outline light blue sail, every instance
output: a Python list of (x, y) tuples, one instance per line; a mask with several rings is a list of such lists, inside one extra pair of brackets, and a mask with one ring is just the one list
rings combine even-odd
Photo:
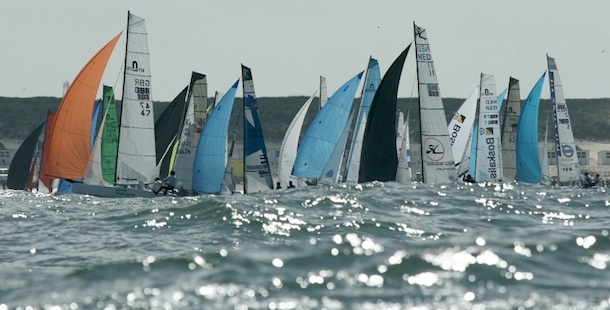
[(307, 131), (299, 147), (292, 174), (297, 177), (302, 178), (320, 178), (322, 173), (332, 154), (334, 149), (346, 127), (354, 101), (354, 97), (363, 73), (364, 72), (360, 72), (337, 90), (318, 113)]
[(478, 136), (479, 126), (478, 122), (475, 122), (474, 124), (472, 133), (471, 138), (471, 145), (469, 161), (469, 165), (468, 174), (474, 177), (476, 173), (476, 159), (478, 140)]
[(90, 145), (92, 149), (93, 147), (99, 126), (98, 125), (99, 121), (98, 123), (100, 113), (100, 109), (102, 104), (102, 100), (100, 99), (95, 101), (94, 106), (92, 117), (91, 128), (91, 140)]
[(517, 127), (516, 154), (517, 171), (516, 176), (517, 181), (529, 183), (538, 183), (542, 182), (541, 164), (538, 145), (538, 124), (539, 106), (542, 89), (546, 71), (539, 79), (525, 101)]
[(230, 118), (239, 81), (239, 79), (225, 94), (213, 110), (206, 123), (199, 140), (196, 151), (193, 169), (193, 178), (192, 182), (193, 190), (201, 194), (211, 194), (220, 192), (225, 173), (228, 129)]

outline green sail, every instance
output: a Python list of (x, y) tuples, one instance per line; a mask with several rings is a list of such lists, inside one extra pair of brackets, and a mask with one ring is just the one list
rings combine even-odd
[(106, 111), (105, 123), (104, 124), (102, 136), (101, 156), (101, 160), (103, 179), (107, 182), (114, 184), (115, 180), (116, 163), (118, 147), (118, 139), (119, 133), (117, 112), (114, 100), (113, 88), (109, 86), (104, 85), (103, 92), (103, 111)]

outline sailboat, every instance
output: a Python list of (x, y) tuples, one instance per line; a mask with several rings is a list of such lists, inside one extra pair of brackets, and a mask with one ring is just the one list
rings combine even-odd
[(381, 77), (379, 65), (377, 60), (371, 57), (370, 56), (368, 63), (363, 85), (360, 104), (358, 111), (358, 115), (352, 136), (350, 151), (349, 150), (347, 164), (345, 168), (345, 177), (344, 179), (346, 182), (357, 183), (359, 180), (361, 159), (364, 135), (368, 120), (373, 99), (381, 81)]
[(317, 114), (312, 123), (307, 130), (299, 147), (293, 168), (292, 175), (305, 180), (318, 180), (323, 177), (323, 171), (331, 172), (334, 177), (338, 172), (338, 165), (330, 169), (327, 166), (345, 130), (349, 130), (348, 126), (355, 94), (363, 73), (361, 72), (348, 81), (335, 92), (324, 106)]
[[(123, 88), (116, 171), (116, 176), (113, 186), (99, 185), (75, 182), (71, 185), (73, 193), (110, 197), (155, 196), (152, 192), (144, 189), (143, 184), (152, 182), (157, 175), (156, 156), (154, 138), (154, 117), (151, 94), (151, 79), (146, 27), (143, 19), (128, 12), (128, 19)], [(74, 181), (84, 178), (91, 155), (90, 137), (91, 125), (90, 120), (82, 116), (91, 114), (93, 106), (86, 102), (92, 102), (98, 89), (103, 72), (111, 52), (119, 38), (120, 33), (96, 55), (84, 68), (69, 88), (60, 105), (51, 141), (48, 175)]]
[(284, 137), (280, 148), (278, 168), (278, 181), (284, 188), (288, 187), (290, 181), (293, 181), (293, 184), (298, 184), (297, 179), (291, 176), (292, 170), (297, 154), (299, 138), (304, 120), (308, 110), (316, 95), (317, 95), (317, 90), (303, 105), (299, 110), (289, 125)]
[(257, 99), (255, 93), (251, 69), (242, 64), (243, 107), (244, 115), (244, 156), (244, 193), (262, 192), (266, 190), (273, 189), (273, 182), (261, 124), (258, 111)]
[(560, 185), (569, 185), (580, 181), (580, 168), (578, 163), (577, 152), (567, 105), (564, 95), (563, 89), (555, 59), (547, 55), (547, 60), (549, 76), (549, 82), (552, 105), (553, 119), (556, 131), (555, 138), (557, 157), (557, 161), (558, 181)]
[(394, 61), (384, 75), (380, 83), (372, 101), (363, 138), (361, 159), (358, 182), (361, 183), (375, 181), (387, 182), (396, 180), (396, 174), (398, 167), (398, 157), (396, 151), (396, 131), (397, 95), (402, 70), (411, 45), (410, 43), (399, 55)]
[(175, 171), (179, 189), (182, 195), (191, 194), (193, 191), (192, 185), (193, 175), (193, 166), (198, 143), (201, 132), (207, 118), (207, 83), (206, 76), (200, 73), (193, 72), (191, 78), (188, 91), (186, 108), (183, 115), (181, 129), (178, 133), (176, 144), (176, 154), (172, 165), (170, 165), (170, 170)]
[(521, 106), (519, 80), (518, 80), (510, 76), (509, 83), (507, 100), (507, 104), (504, 115), (504, 120), (502, 126), (502, 148), (503, 168), (504, 178), (507, 180), (515, 180), (517, 172), (516, 153), (517, 132), (517, 128), (521, 112)]
[(226, 168), (229, 163), (227, 161), (227, 143), (229, 122), (239, 81), (238, 79), (215, 106), (207, 120), (197, 145), (194, 160), (192, 176), (192, 189), (199, 194), (213, 194), (220, 193), (223, 187), (223, 182)]
[(520, 182), (531, 183), (536, 184), (541, 182), (542, 178), (541, 173), (542, 169), (539, 156), (538, 127), (539, 103), (546, 72), (544, 72), (530, 92), (523, 106), (517, 127), (516, 150), (516, 161), (517, 167), (516, 176), (516, 180)]
[(32, 190), (27, 188), (28, 180), (31, 180), (30, 171), (35, 160), (34, 155), (35, 157), (36, 146), (40, 135), (45, 125), (44, 121), (32, 131), (21, 144), (15, 153), (8, 170), (7, 183), (7, 188), (18, 190)]
[(478, 140), (476, 158), (476, 167), (475, 180), (479, 182), (485, 181), (498, 182), (503, 180), (502, 156), (501, 149), (500, 114), (500, 104), (496, 92), (495, 78), (492, 74), (481, 73), (479, 105), (479, 125)]
[(171, 163), (171, 155), (167, 155), (173, 150), (175, 143), (178, 138), (177, 136), (181, 129), (182, 120), (184, 117), (184, 112), (186, 108), (187, 100), (186, 100), (189, 87), (187, 84), (182, 90), (170, 103), (160, 115), (155, 122), (155, 146), (157, 158), (157, 165), (159, 168), (159, 176), (163, 178), (169, 175)]
[(443, 104), (427, 34), (425, 29), (414, 24), (414, 32), (416, 51), (420, 119), (421, 150), (422, 158), (422, 172), (423, 182), (427, 184), (436, 183), (448, 183), (456, 180), (456, 175), (454, 167), (454, 159), (451, 148)]

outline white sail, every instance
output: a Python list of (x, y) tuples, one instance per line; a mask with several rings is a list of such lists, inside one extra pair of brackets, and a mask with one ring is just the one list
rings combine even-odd
[(314, 99), (317, 93), (317, 90), (305, 103), (296, 114), (289, 126), (284, 136), (280, 149), (278, 168), (278, 173), (279, 181), (283, 188), (287, 188), (288, 184), (291, 179), (295, 185), (297, 178), (291, 178), (291, 174), (297, 154), (298, 144), (301, 131), (304, 120), (310, 105)]
[(446, 119), (444, 109), (426, 30), (414, 24), (414, 34), (415, 38), (419, 96), (420, 118), (420, 127), (422, 146), (422, 163), (423, 181), (428, 184), (433, 183), (446, 183), (455, 181), (456, 175), (454, 168), (454, 159), (450, 145)]
[(326, 79), (324, 76), (320, 76), (320, 90), (319, 88), (320, 96), (320, 109), (325, 105), (328, 100), (327, 90)]
[(462, 104), (453, 117), (448, 126), (448, 130), (450, 134), (450, 143), (452, 147), (453, 159), (457, 170), (467, 152), (471, 151), (466, 149), (470, 142), (470, 139), (476, 115), (477, 102), (479, 90), (477, 86), (471, 93), (467, 99)]
[(558, 180), (560, 184), (569, 184), (580, 180), (580, 168), (578, 163), (577, 152), (567, 105), (564, 95), (563, 88), (555, 60), (547, 55), (550, 89), (554, 122), (556, 131), (555, 139), (556, 141), (557, 163), (558, 167)]
[(519, 80), (510, 77), (507, 102), (507, 106), (505, 110), (504, 119), (502, 127), (502, 145), (503, 169), (504, 177), (508, 180), (515, 180), (517, 174), (516, 145), (518, 124), (521, 113), (521, 106)]
[(475, 179), (480, 182), (485, 181), (499, 182), (503, 179), (500, 124), (499, 113), (499, 105), (496, 90), (495, 77), (489, 74), (481, 73), (481, 77), (479, 107), (479, 126), (476, 163), (476, 172)]
[(136, 185), (140, 182), (151, 183), (158, 174), (156, 159), (154, 128), (154, 117), (149, 52), (145, 20), (130, 13), (128, 20), (126, 55), (124, 73), (124, 78), (119, 139), (119, 147), (117, 161), (117, 177), (116, 184), (121, 185)]
[(93, 146), (86, 169), (84, 177), (84, 183), (93, 185), (114, 186), (103, 179), (102, 164), (102, 155), (101, 153), (102, 137), (106, 120), (107, 111), (103, 111), (103, 117), (96, 135)]
[(545, 138), (543, 146), (543, 149), (541, 157), (542, 161), (541, 166), (542, 184), (549, 185), (551, 184), (550, 171), (548, 157), (548, 116), (545, 128)]
[(401, 111), (398, 112), (397, 128), (396, 137), (396, 141), (397, 155), (400, 156), (401, 142), (402, 144), (404, 126), (405, 124), (404, 117), (404, 113)]
[(409, 135), (409, 124), (408, 120), (409, 118), (408, 115), (403, 124), (401, 131), (401, 138), (398, 156), (398, 165), (396, 177), (396, 181), (400, 183), (410, 183), (412, 178), (412, 174), (411, 169), (412, 165), (411, 156), (410, 142)]

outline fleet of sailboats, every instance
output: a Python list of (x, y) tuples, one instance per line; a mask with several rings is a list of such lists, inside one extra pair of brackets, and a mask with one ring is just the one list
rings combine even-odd
[[(9, 170), (8, 187), (49, 193), (57, 191), (58, 180), (71, 185), (71, 193), (113, 197), (155, 197), (149, 186), (158, 177), (165, 177), (171, 171), (177, 172), (179, 195), (234, 193), (232, 161), (237, 129), (230, 140), (228, 132), (239, 80), (224, 94), (217, 93), (213, 101), (208, 103), (207, 78), (204, 74), (193, 72), (189, 83), (157, 118), (153, 109), (151, 69), (145, 20), (128, 12), (121, 105), (115, 104), (113, 87), (104, 85), (101, 104), (95, 105), (95, 98), (108, 60), (121, 35), (114, 36), (81, 70), (64, 96), (57, 112), (49, 112), (46, 122), (37, 127), (25, 140), (17, 152)], [(395, 60), (382, 78), (378, 61), (370, 56), (366, 69), (349, 80), (328, 98), (325, 77), (320, 76), (319, 88), (301, 107), (288, 127), (280, 148), (277, 175), (277, 188), (286, 188), (290, 184), (317, 184), (321, 182), (361, 183), (374, 181), (408, 183), (412, 181), (412, 159), (409, 118), (397, 109), (397, 95), (401, 75), (411, 44)], [(519, 80), (510, 77), (506, 107), (502, 109), (505, 91), (497, 95), (495, 77), (482, 72), (479, 84), (447, 123), (443, 102), (426, 29), (413, 23), (421, 148), (421, 181), (426, 184), (451, 183), (468, 172), (478, 182), (502, 182), (551, 183), (548, 165), (548, 122), (546, 128), (541, 161), (538, 137), (538, 111), (545, 71), (521, 106)], [(243, 194), (274, 189), (273, 175), (260, 120), (251, 69), (242, 65), (243, 108), (239, 109), (238, 124), (243, 123)], [(570, 119), (555, 59), (547, 55), (547, 60), (557, 158), (557, 183), (574, 186), (580, 179), (580, 171)], [(301, 131), (308, 111), (318, 92), (320, 102), (316, 115), (301, 140)], [(355, 95), (362, 79), (363, 83), (359, 104), (354, 106)]]

